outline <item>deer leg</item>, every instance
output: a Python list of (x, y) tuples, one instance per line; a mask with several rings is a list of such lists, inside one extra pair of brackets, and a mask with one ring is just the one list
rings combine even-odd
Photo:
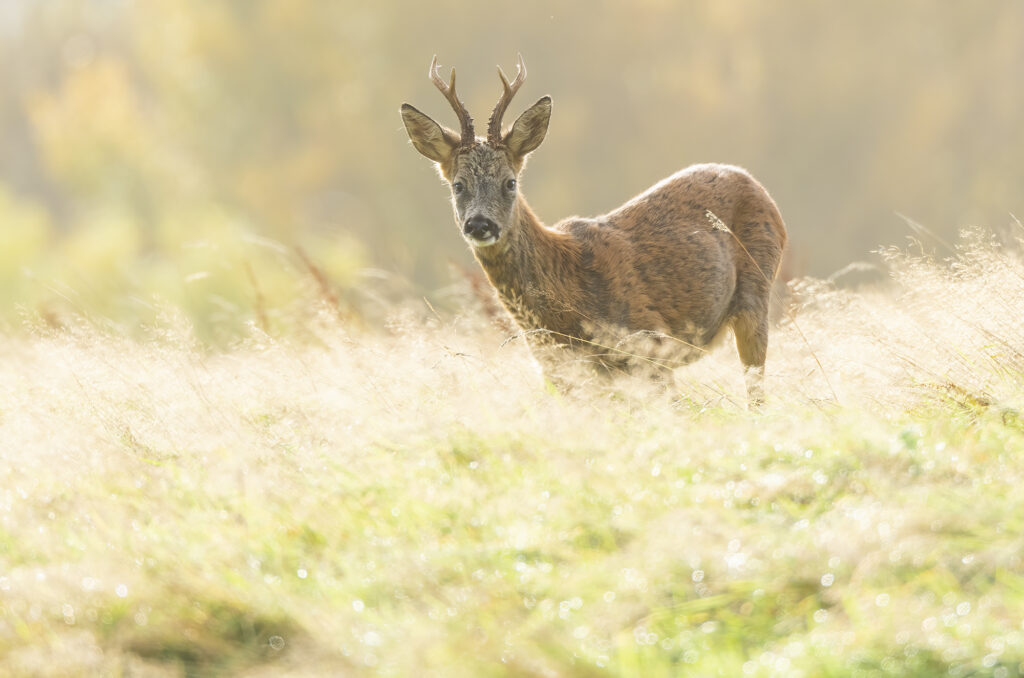
[(571, 351), (564, 345), (545, 340), (542, 335), (529, 341), (530, 351), (540, 368), (547, 386), (564, 396), (580, 391), (581, 385), (597, 380), (607, 380), (611, 375), (611, 371), (598, 360), (581, 359), (579, 354)]
[(751, 408), (755, 408), (764, 403), (764, 366), (766, 357), (768, 333), (768, 322), (766, 314), (759, 314), (747, 311), (741, 313), (734, 317), (732, 324), (736, 338), (737, 347), (741, 361), (745, 369), (745, 379), (748, 397)]
[(678, 345), (668, 333), (654, 330), (643, 330), (628, 335), (615, 344), (615, 351), (620, 351), (627, 357), (622, 361), (627, 371), (632, 374), (645, 376), (650, 380), (667, 388), (672, 385), (672, 368), (682, 362)]

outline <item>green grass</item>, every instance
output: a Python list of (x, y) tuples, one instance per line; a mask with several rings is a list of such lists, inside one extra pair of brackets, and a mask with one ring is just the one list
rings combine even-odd
[(808, 282), (795, 289), (795, 316), (774, 328), (768, 366), (768, 404), (758, 414), (745, 411), (739, 362), (731, 345), (680, 371), (671, 395), (628, 380), (587, 386), (584, 395), (559, 396), (546, 389), (520, 342), (510, 342), (473, 312), (439, 319), (426, 309), (395, 309), (389, 330), (352, 332), (327, 313), (293, 338), (254, 335), (229, 351), (204, 352), (174, 320), (145, 339), (122, 339), (85, 321), (58, 329), (20, 332), (3, 338), (0, 402), (0, 674), (14, 676), (882, 676), (1017, 676), (1024, 673), (1024, 429), (1022, 418), (1024, 264), (1011, 251), (968, 240), (953, 265), (891, 255), (895, 281), (887, 288), (851, 293)]

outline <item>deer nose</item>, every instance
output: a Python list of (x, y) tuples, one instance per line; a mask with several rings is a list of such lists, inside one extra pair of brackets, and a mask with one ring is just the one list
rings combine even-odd
[(464, 225), (464, 232), (467, 237), (481, 241), (497, 237), (498, 233), (498, 226), (494, 221), (482, 215), (475, 215), (466, 221)]

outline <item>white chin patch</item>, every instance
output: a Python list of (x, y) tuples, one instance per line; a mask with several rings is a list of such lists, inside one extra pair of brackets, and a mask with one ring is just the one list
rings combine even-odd
[(498, 240), (497, 236), (491, 235), (484, 239), (479, 239), (469, 238), (470, 242), (474, 247), (481, 248), (490, 246), (496, 243)]

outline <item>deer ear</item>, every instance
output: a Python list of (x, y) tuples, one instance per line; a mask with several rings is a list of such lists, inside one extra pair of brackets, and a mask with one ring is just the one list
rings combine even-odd
[(522, 157), (536, 149), (545, 138), (551, 114), (552, 101), (549, 96), (545, 96), (520, 115), (504, 138), (504, 143), (515, 156)]
[(407, 103), (401, 106), (401, 113), (406, 130), (414, 146), (421, 154), (434, 161), (443, 164), (448, 160), (459, 142), (454, 133), (442, 127), (432, 119)]

